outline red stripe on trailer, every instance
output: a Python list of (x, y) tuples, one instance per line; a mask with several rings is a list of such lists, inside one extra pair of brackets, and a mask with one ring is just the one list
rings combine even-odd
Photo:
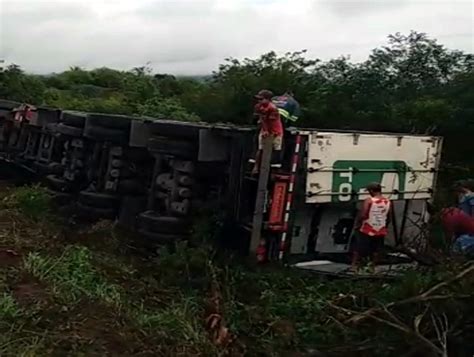
[(295, 153), (293, 157), (293, 162), (292, 160), (293, 167), (298, 164), (298, 155), (299, 157), (298, 153)]
[(270, 211), (269, 218), (269, 225), (272, 230), (280, 230), (279, 228), (275, 229), (272, 227), (275, 226), (280, 227), (282, 223), (285, 210), (285, 195), (287, 190), (288, 182), (277, 182), (274, 186)]
[(289, 226), (289, 221), (291, 208), (293, 200), (293, 193), (294, 185), (296, 181), (296, 173), (298, 165), (299, 160), (299, 156), (301, 144), (301, 135), (296, 135), (296, 141), (295, 148), (292, 159), (292, 164), (290, 182), (290, 188), (287, 196), (286, 205), (286, 210), (284, 218), (284, 228), (285, 230), (282, 234), (280, 242), (280, 246), (279, 259), (282, 260), (285, 252), (287, 248), (287, 233)]

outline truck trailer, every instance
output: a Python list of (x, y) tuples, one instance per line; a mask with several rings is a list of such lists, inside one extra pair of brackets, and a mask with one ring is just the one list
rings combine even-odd
[(152, 245), (163, 244), (190, 237), (192, 216), (210, 205), (220, 212), (226, 228), (220, 243), (229, 247), (237, 247), (244, 253), (257, 254), (264, 247), (265, 260), (310, 260), (318, 257), (347, 255), (351, 250), (356, 212), (367, 195), (365, 188), (369, 182), (381, 182), (384, 195), (393, 201), (390, 231), (386, 245), (424, 244), (428, 219), (427, 202), (433, 200), (442, 147), (442, 138), (422, 135), (333, 130), (289, 127), (285, 130), (281, 166), (275, 169), (270, 163), (271, 145), (265, 145), (259, 175), (252, 175), (249, 161), (254, 155), (257, 134), (255, 128), (230, 125), (89, 113), (82, 113), (46, 108), (36, 108), (23, 105), (12, 109), (12, 103), (0, 101), (3, 133), (8, 127), (8, 135), (2, 134), (2, 158), (34, 171), (62, 204), (76, 202), (77, 215), (95, 219), (112, 219), (137, 233), (144, 243)]

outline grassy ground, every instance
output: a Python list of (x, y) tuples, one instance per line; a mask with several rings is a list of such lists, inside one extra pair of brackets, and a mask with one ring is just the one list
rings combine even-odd
[[(36, 188), (4, 189), (0, 209), (0, 356), (218, 356), (222, 355), (275, 356), (356, 356), (401, 356), (400, 351), (429, 356), (437, 354), (415, 335), (376, 321), (364, 322), (355, 326), (345, 323), (351, 311), (359, 311), (416, 295), (458, 271), (456, 267), (422, 272), (408, 272), (399, 282), (329, 281), (278, 267), (259, 268), (241, 264), (228, 255), (218, 254), (206, 246), (192, 247), (182, 243), (170, 251), (162, 249), (157, 257), (148, 257), (138, 254), (128, 244), (129, 238), (117, 231), (110, 222), (100, 222), (91, 227), (61, 223), (50, 213), (48, 199), (42, 190)], [(461, 318), (474, 312), (454, 298), (457, 294), (472, 295), (474, 279), (467, 279), (442, 293), (451, 294), (450, 304), (421, 304), (397, 311), (397, 318), (408, 324), (418, 323), (416, 330), (437, 342), (429, 317), (441, 309), (447, 316), (453, 329), (452, 346), (459, 344), (454, 337), (465, 339), (471, 332), (453, 328), (459, 324), (467, 327), (472, 321)], [(209, 229), (201, 229), (201, 235)]]

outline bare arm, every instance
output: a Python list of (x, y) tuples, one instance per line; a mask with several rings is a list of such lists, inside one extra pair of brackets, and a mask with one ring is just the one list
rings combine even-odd
[(359, 211), (358, 215), (356, 219), (356, 227), (361, 227), (363, 221), (367, 219), (369, 217), (369, 213), (371, 205), (371, 200), (372, 199), (368, 198), (364, 201), (362, 208)]

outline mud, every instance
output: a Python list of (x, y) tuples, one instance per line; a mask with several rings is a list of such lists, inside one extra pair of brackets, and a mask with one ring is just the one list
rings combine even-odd
[(49, 299), (49, 296), (44, 286), (39, 282), (35, 279), (30, 277), (25, 277), (12, 288), (12, 294), (14, 298), (18, 303), (21, 306), (27, 307), (33, 304), (40, 304), (42, 305), (48, 303)]
[(77, 344), (83, 346), (88, 346), (86, 350), (94, 355), (109, 356), (130, 356), (128, 355), (153, 356), (157, 354), (151, 351), (148, 353), (144, 347), (147, 343), (143, 341), (144, 337), (139, 331), (132, 328), (130, 323), (126, 317), (106, 306), (99, 303), (89, 302), (85, 302), (70, 310), (64, 313), (61, 318), (56, 317), (55, 321), (58, 323), (57, 330), (62, 331), (63, 336), (68, 338), (61, 343), (61, 348), (67, 350), (69, 344)]
[(0, 267), (5, 267), (16, 266), (20, 265), (22, 260), (22, 256), (17, 252), (14, 250), (10, 248), (0, 248)]

